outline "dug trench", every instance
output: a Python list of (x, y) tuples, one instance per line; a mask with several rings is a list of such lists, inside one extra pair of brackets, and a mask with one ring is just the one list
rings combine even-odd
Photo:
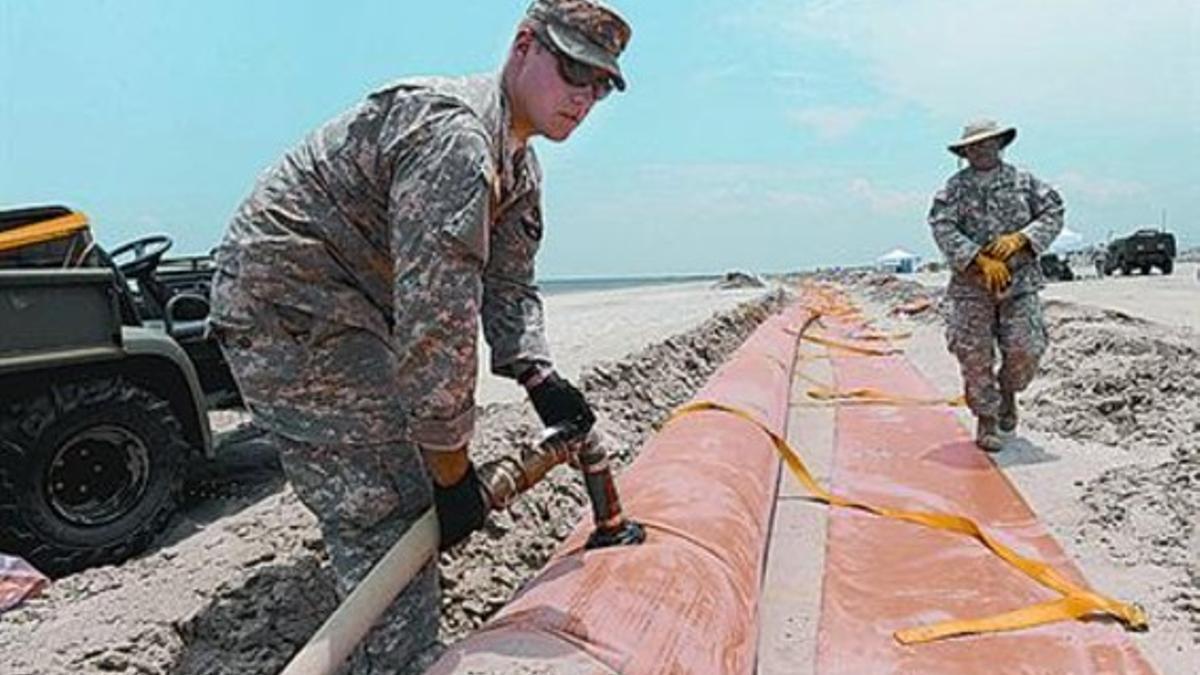
[[(45, 595), (0, 618), (0, 661), (11, 675), (47, 675), (82, 672), (193, 675), (277, 673), (336, 606), (332, 576), (316, 522), (282, 479), (265, 438), (250, 433), (193, 481), (189, 505), (156, 550), (120, 565), (89, 570), (57, 581)], [(615, 361), (597, 363), (586, 369), (577, 382), (596, 411), (617, 471), (633, 461), (642, 445), (673, 409), (690, 398), (756, 327), (787, 301), (782, 293), (771, 293), (714, 316), (693, 329)], [(481, 625), (538, 571), (556, 547), (590, 511), (581, 480), (573, 470), (562, 466), (463, 545), (441, 556), (442, 595), (441, 638), (452, 642)], [(471, 452), (477, 463), (517, 451), (535, 439), (540, 427), (526, 403), (494, 403), (482, 408)]]

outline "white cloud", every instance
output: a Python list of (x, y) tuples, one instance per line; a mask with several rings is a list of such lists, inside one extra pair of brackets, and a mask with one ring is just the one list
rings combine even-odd
[(887, 214), (894, 215), (906, 212), (917, 213), (920, 217), (920, 211), (927, 206), (930, 196), (916, 191), (891, 189), (878, 186), (868, 178), (859, 177), (851, 180), (848, 185), (847, 192), (850, 196), (866, 203), (872, 212), (879, 214)]
[(696, 70), (691, 76), (691, 80), (694, 85), (701, 86), (708, 86), (737, 78), (742, 77), (744, 68), (735, 64), (726, 64), (724, 65), (712, 66)]
[(779, 0), (765, 0), (753, 6), (743, 25), (780, 32), (798, 41), (797, 47), (831, 40), (863, 62), (875, 87), (889, 96), (918, 104), (935, 114), (957, 120), (988, 113), (1018, 122), (1034, 119), (1079, 125), (1170, 125), (1196, 131), (1195, 121), (1200, 115), (1200, 4), (1193, 0), (1004, 0), (914, 0), (886, 2), (867, 0), (831, 0), (801, 4)]
[[(924, 218), (929, 195), (899, 189), (876, 178), (852, 177), (838, 169), (797, 163), (775, 164), (762, 162), (716, 163), (658, 163), (600, 178), (593, 171), (571, 170), (556, 173), (557, 189), (547, 193), (546, 222), (573, 229), (572, 244), (589, 255), (569, 264), (552, 242), (549, 246), (548, 270), (586, 268), (592, 259), (615, 256), (631, 269), (652, 269), (652, 263), (673, 256), (690, 261), (693, 270), (734, 268), (779, 270), (826, 264), (870, 262), (880, 251), (899, 246), (922, 252), (932, 248)], [(597, 180), (611, 187), (609, 195), (595, 192)]]
[(779, 82), (795, 84), (809, 84), (819, 79), (814, 73), (802, 70), (790, 69), (774, 69), (769, 72), (771, 78)]
[(787, 115), (791, 120), (803, 126), (813, 129), (822, 140), (834, 140), (849, 135), (875, 114), (869, 108), (861, 107), (816, 106), (792, 111)]
[(1084, 242), (1084, 238), (1082, 234), (1074, 230), (1068, 226), (1064, 226), (1058, 237), (1051, 243), (1051, 251), (1061, 252), (1079, 248)]
[(1104, 203), (1128, 199), (1145, 195), (1148, 191), (1147, 186), (1138, 181), (1103, 177), (1089, 176), (1077, 171), (1066, 171), (1055, 177), (1051, 182), (1064, 193), (1064, 198), (1069, 201), (1073, 196), (1078, 196), (1094, 202)]

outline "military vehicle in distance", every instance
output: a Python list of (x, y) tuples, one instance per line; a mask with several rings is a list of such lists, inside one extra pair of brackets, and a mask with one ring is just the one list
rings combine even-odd
[(164, 235), (145, 237), (107, 252), (93, 240), (86, 216), (59, 205), (0, 211), (0, 551), (20, 555), (48, 574), (60, 575), (95, 565), (118, 562), (145, 549), (179, 505), (187, 465), (194, 459), (212, 457), (213, 446), (207, 411), (240, 405), (239, 395), (218, 346), (205, 329), (213, 264), (205, 257), (163, 260), (173, 241)]
[(1173, 234), (1163, 231), (1151, 229), (1140, 229), (1130, 235), (1112, 240), (1096, 259), (1095, 263), (1098, 277), (1110, 275), (1118, 269), (1125, 275), (1130, 275), (1136, 269), (1148, 275), (1153, 267), (1158, 267), (1165, 276), (1172, 273), (1176, 254), (1176, 242)]

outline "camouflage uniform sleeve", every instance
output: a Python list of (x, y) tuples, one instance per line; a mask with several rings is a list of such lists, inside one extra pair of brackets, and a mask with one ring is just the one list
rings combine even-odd
[(1028, 197), (1033, 219), (1022, 231), (1027, 237), (1035, 253), (1040, 254), (1047, 250), (1064, 228), (1064, 203), (1058, 192), (1048, 184), (1031, 176)]
[(958, 208), (952, 197), (953, 193), (948, 185), (935, 194), (928, 218), (935, 242), (947, 261), (956, 271), (963, 272), (973, 262), (981, 247), (963, 233), (959, 227)]
[(464, 113), (441, 123), (426, 136), (424, 142), (397, 161), (389, 193), (389, 220), (394, 276), (393, 298), (394, 308), (393, 343), (399, 358), (398, 388), (407, 416), (409, 439), (429, 449), (456, 449), (471, 438), (475, 416), (474, 393), (477, 364), (477, 340), (483, 272), (488, 256), (488, 221), (495, 173), (486, 138), (475, 120)]
[(484, 275), (483, 326), (485, 336), (491, 348), (491, 371), (497, 375), (514, 378), (529, 366), (536, 364), (550, 365), (551, 358), (546, 338), (543, 305), (534, 282), (535, 270), (534, 259), (543, 232), (538, 189), (525, 196), (519, 207), (511, 209), (497, 226), (491, 240), (492, 252)]

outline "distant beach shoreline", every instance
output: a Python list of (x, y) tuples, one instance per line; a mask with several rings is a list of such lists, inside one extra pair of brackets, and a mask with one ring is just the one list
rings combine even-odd
[(723, 277), (719, 274), (691, 274), (687, 275), (640, 276), (608, 277), (550, 278), (536, 282), (544, 295), (558, 295), (581, 292), (625, 289), (652, 286), (662, 286), (700, 282), (716, 282)]

